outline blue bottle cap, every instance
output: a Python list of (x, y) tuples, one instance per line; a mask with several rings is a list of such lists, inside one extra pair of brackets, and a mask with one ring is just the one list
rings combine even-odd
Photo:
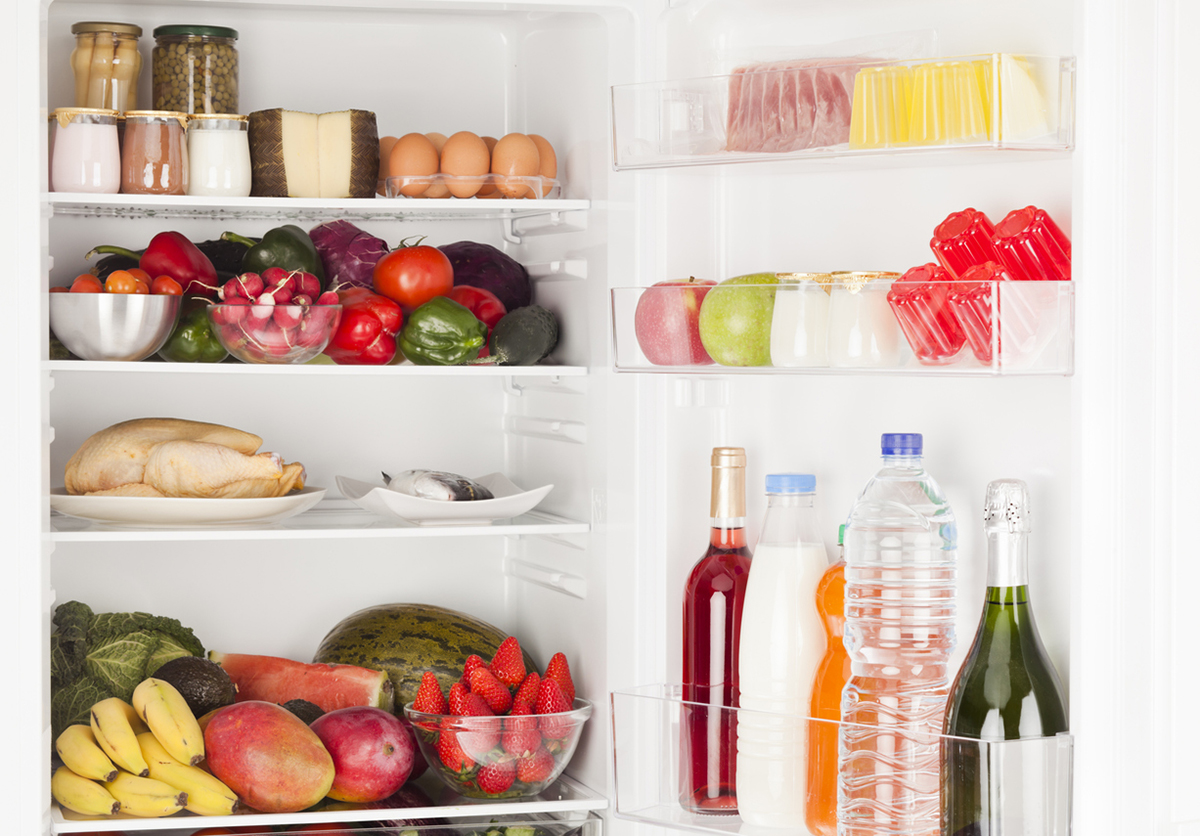
[(923, 442), (922, 433), (886, 433), (882, 435), (881, 444), (882, 456), (922, 456)]
[(813, 474), (785, 473), (783, 474), (771, 474), (766, 477), (766, 493), (810, 493), (815, 491), (816, 478)]

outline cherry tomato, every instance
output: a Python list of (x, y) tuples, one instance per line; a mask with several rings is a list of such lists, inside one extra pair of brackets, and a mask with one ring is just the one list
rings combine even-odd
[(182, 286), (174, 279), (167, 275), (161, 275), (153, 279), (150, 287), (151, 293), (155, 294), (178, 295), (182, 295)]
[(99, 293), (103, 292), (103, 286), (100, 281), (96, 276), (89, 274), (82, 274), (75, 279), (70, 288), (70, 292), (77, 293), (83, 292), (88, 293)]
[(133, 275), (126, 271), (122, 270), (117, 270), (110, 274), (104, 282), (104, 291), (110, 293), (132, 293), (136, 292), (137, 279)]
[(376, 263), (373, 273), (373, 287), (376, 292), (398, 303), (407, 314), (435, 297), (445, 295), (453, 288), (453, 268), (448, 258), (435, 247), (423, 245), (402, 246), (386, 255)]
[(127, 272), (134, 276), (134, 277), (143, 281), (148, 285), (150, 285), (152, 278), (148, 272), (140, 268), (136, 267), (127, 270)]
[(64, 286), (54, 286), (49, 289), (49, 293), (56, 293), (69, 292), (69, 288)]
[(136, 279), (136, 281), (134, 293), (139, 294), (150, 294), (150, 287), (148, 283), (140, 279)]

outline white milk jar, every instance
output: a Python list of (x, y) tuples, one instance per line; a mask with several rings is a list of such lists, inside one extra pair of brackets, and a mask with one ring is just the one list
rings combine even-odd
[(907, 346), (894, 313), (887, 300), (887, 292), (900, 274), (888, 272), (834, 272), (830, 297), (828, 336), (828, 353), (830, 367), (899, 368), (906, 358), (905, 350)]
[(51, 163), (51, 189), (56, 192), (74, 192), (115, 194), (119, 192), (121, 181), (121, 160), (117, 130), (117, 111), (109, 109), (81, 108), (57, 108), (53, 114), (55, 125)]
[(231, 197), (246, 197), (251, 192), (251, 166), (248, 142), (248, 123), (246, 115), (197, 113), (190, 116), (188, 123), (189, 195)]
[(770, 337), (771, 365), (777, 367), (828, 367), (827, 338), (830, 292), (833, 275), (829, 273), (782, 273), (777, 275), (780, 281), (775, 296)]
[(815, 476), (807, 474), (785, 473), (766, 477), (767, 505), (762, 532), (752, 559), (743, 607), (739, 643), (739, 701), (737, 744), (737, 811), (746, 825), (795, 829), (805, 822), (807, 722), (813, 680), (826, 648), (826, 633), (815, 605), (817, 585), (829, 564), (815, 508)]

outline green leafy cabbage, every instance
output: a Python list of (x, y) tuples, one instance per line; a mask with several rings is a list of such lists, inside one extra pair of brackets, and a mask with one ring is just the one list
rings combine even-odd
[(91, 705), (112, 695), (130, 701), (134, 687), (168, 661), (186, 655), (205, 656), (205, 650), (192, 631), (175, 619), (141, 612), (95, 614), (85, 603), (71, 601), (58, 606), (52, 619), (51, 650), (51, 720), (54, 737), (72, 723), (87, 723)]

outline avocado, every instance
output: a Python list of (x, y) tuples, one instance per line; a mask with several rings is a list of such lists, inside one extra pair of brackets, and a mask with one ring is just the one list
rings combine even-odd
[(182, 656), (167, 662), (158, 668), (152, 676), (168, 682), (180, 692), (195, 716), (200, 717), (212, 710), (232, 704), (235, 700), (237, 689), (232, 680), (220, 665), (198, 656)]
[(325, 713), (319, 706), (307, 700), (301, 699), (293, 699), (281, 704), (286, 709), (302, 720), (305, 724), (309, 725)]

